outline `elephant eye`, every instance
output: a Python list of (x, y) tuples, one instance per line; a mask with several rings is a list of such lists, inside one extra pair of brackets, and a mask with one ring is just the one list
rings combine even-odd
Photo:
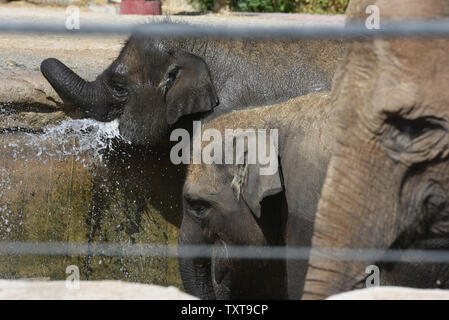
[(112, 90), (115, 92), (113, 93), (119, 97), (126, 97), (128, 95), (128, 91), (125, 85), (116, 83), (112, 85)]
[(403, 118), (403, 117), (396, 116), (391, 118), (386, 121), (390, 129), (385, 133), (386, 137), (393, 145), (397, 149), (404, 149), (410, 145), (411, 145), (413, 141), (427, 133), (431, 131), (436, 130), (443, 129), (443, 127), (438, 123), (438, 119), (433, 117), (423, 117), (416, 119), (411, 119), (413, 120)]
[(188, 196), (185, 196), (185, 206), (187, 211), (193, 215), (198, 218), (205, 218), (207, 215), (208, 210), (211, 206), (211, 204), (207, 201), (200, 199), (193, 198)]

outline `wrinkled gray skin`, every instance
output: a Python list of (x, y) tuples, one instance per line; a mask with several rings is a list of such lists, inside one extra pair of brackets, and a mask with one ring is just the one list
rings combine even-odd
[[(335, 41), (307, 41), (287, 42), (198, 39), (171, 40), (132, 36), (127, 42), (116, 60), (93, 82), (86, 82), (56, 59), (48, 59), (42, 62), (41, 70), (63, 101), (84, 111), (88, 116), (101, 121), (108, 121), (119, 118), (121, 136), (134, 143), (130, 145), (118, 142), (111, 152), (107, 151), (103, 158), (105, 166), (96, 167), (92, 199), (85, 218), (90, 226), (87, 236), (90, 242), (102, 241), (105, 236), (101, 234), (103, 217), (110, 208), (123, 207), (122, 214), (127, 222), (124, 228), (131, 240), (143, 227), (141, 220), (149, 206), (162, 213), (167, 220), (178, 227), (181, 223), (181, 190), (184, 179), (184, 166), (175, 166), (170, 161), (169, 154), (170, 148), (169, 131), (177, 126), (190, 129), (193, 119), (203, 119), (203, 123), (231, 110), (271, 104), (311, 92), (329, 89), (336, 65), (343, 52), (343, 44)], [(124, 195), (118, 204), (114, 196), (116, 192)], [(85, 268), (90, 270), (90, 258)]]
[(300, 97), (274, 106), (234, 112), (220, 117), (208, 123), (205, 129), (215, 128), (224, 134), (224, 129), (279, 129), (279, 167), (274, 175), (259, 175), (260, 164), (248, 164), (248, 158), (241, 164), (230, 165), (218, 164), (189, 165), (183, 191), (183, 219), (179, 235), (180, 253), (183, 245), (215, 245), (212, 251), (213, 259), (180, 259), (180, 269), (185, 289), (190, 293), (205, 299), (297, 299), (301, 296), (307, 265), (305, 260), (234, 260), (217, 256), (219, 252), (226, 255), (229, 245), (278, 246), (291, 246), (310, 247), (315, 212), (330, 155), (332, 137), (330, 100), (328, 93), (316, 93)]
[(108, 121), (118, 118), (121, 135), (132, 143), (150, 146), (167, 145), (169, 129), (175, 126), (184, 126), (178, 121), (185, 116), (194, 115), (207, 120), (231, 110), (265, 105), (279, 102), (308, 93), (330, 89), (332, 77), (338, 60), (342, 54), (342, 43), (334, 41), (263, 42), (230, 40), (196, 39), (173, 40), (157, 39), (135, 35), (129, 39), (116, 60), (93, 82), (86, 82), (59, 61), (52, 58), (44, 60), (41, 65), (42, 73), (65, 102), (74, 105), (91, 117), (100, 121)]
[[(336, 74), (332, 95), (335, 112), (336, 141), (316, 215), (312, 244), (313, 248), (438, 249), (449, 249), (449, 89), (449, 39), (445, 37), (441, 39), (418, 39), (414, 38), (382, 39), (353, 42)], [(415, 255), (416, 262), (404, 263), (407, 253), (400, 263), (381, 264), (375, 261), (336, 261), (312, 254), (304, 291), (304, 299), (324, 298), (330, 295), (365, 286), (365, 268), (373, 263), (380, 267), (381, 284), (426, 288), (449, 288), (449, 264), (427, 263)], [(351, 22), (366, 19), (365, 9), (369, 5), (377, 5), (380, 9), (382, 20), (449, 18), (449, 2), (445, 0), (366, 0), (351, 2), (346, 13)]]

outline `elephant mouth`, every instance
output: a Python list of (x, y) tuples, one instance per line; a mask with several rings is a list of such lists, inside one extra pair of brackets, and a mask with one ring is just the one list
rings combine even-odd
[(217, 299), (221, 300), (230, 299), (231, 287), (230, 289), (231, 275), (231, 271), (228, 248), (223, 240), (219, 239), (214, 243), (211, 265), (211, 277), (214, 291)]

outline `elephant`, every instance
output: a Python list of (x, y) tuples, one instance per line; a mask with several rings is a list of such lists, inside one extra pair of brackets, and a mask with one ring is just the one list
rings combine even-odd
[[(276, 129), (277, 154), (273, 146), (269, 153), (274, 161), (269, 163), (275, 170), (261, 175), (262, 160), (250, 161), (249, 138), (244, 151), (245, 157), (239, 162), (190, 163), (183, 189), (183, 216), (179, 236), (180, 269), (184, 287), (190, 294), (206, 299), (300, 299), (307, 266), (307, 260), (273, 260), (231, 259), (226, 257), (229, 246), (247, 246), (310, 247), (314, 218), (329, 159), (333, 134), (331, 106), (329, 92), (321, 92), (299, 97), (276, 105), (237, 111), (216, 118), (204, 126), (203, 138), (208, 129), (215, 129), (225, 137), (227, 130), (244, 130), (234, 131), (233, 142), (221, 141), (226, 148), (220, 157), (227, 157), (229, 151), (238, 159), (238, 137), (244, 138), (247, 130)], [(184, 258), (182, 254), (191, 245), (211, 245), (211, 258)], [(265, 138), (258, 135), (258, 149)], [(269, 138), (275, 134), (270, 131)], [(201, 139), (198, 134), (194, 139)]]
[[(100, 121), (119, 120), (119, 131), (125, 141), (114, 141), (112, 148), (104, 151), (103, 160), (94, 171), (93, 195), (86, 217), (90, 230), (87, 237), (91, 243), (106, 238), (101, 232), (105, 213), (112, 208), (122, 207), (126, 223), (123, 227), (130, 241), (137, 241), (135, 235), (142, 229), (141, 218), (150, 207), (161, 213), (168, 222), (179, 228), (181, 223), (182, 187), (185, 175), (185, 166), (171, 164), (169, 154), (172, 144), (169, 138), (170, 131), (179, 127), (191, 130), (192, 120), (200, 119), (204, 122), (235, 109), (242, 109), (278, 103), (310, 92), (329, 90), (336, 65), (344, 50), (344, 43), (340, 41), (259, 41), (203, 38), (199, 39), (181, 39), (153, 38), (135, 34), (128, 39), (117, 58), (95, 81), (87, 82), (58, 60), (51, 58), (44, 60), (41, 65), (42, 73), (65, 103), (76, 107), (90, 117)], [(86, 269), (90, 270), (89, 258)]]
[[(136, 34), (129, 38), (117, 58), (95, 81), (89, 82), (84, 80), (57, 59), (51, 58), (44, 60), (41, 64), (42, 73), (65, 103), (76, 106), (89, 117), (102, 121), (119, 120), (119, 129), (122, 137), (136, 145), (155, 147), (169, 144), (168, 137), (171, 128), (190, 125), (189, 116), (198, 117), (206, 121), (229, 111), (278, 103), (308, 93), (329, 90), (336, 65), (344, 50), (344, 42), (331, 40), (289, 41), (261, 41), (202, 38), (175, 39), (157, 38)], [(145, 25), (141, 28), (151, 28), (151, 25)]]
[[(448, 173), (449, 119), (448, 109), (449, 95), (447, 88), (449, 84), (449, 40), (445, 38), (390, 38), (384, 39), (357, 40), (351, 43), (336, 73), (332, 90), (332, 101), (335, 111), (335, 138), (332, 155), (317, 211), (312, 240), (312, 248), (399, 249), (432, 249), (437, 250), (449, 248), (449, 177)], [(406, 254), (397, 262), (382, 263), (382, 258), (371, 261), (346, 261), (336, 260), (328, 254), (312, 250), (303, 295), (303, 299), (321, 299), (336, 293), (363, 287), (367, 279), (366, 266), (373, 264), (379, 266), (381, 284), (426, 288), (449, 288), (449, 268), (447, 264), (426, 263), (422, 256), (414, 256), (418, 261), (406, 261)], [(449, 14), (449, 2), (441, 0), (431, 0), (424, 2), (417, 0), (364, 0), (350, 2), (347, 12), (347, 21), (358, 24), (366, 17), (365, 10), (368, 5), (378, 5), (382, 21), (393, 20), (446, 18)]]

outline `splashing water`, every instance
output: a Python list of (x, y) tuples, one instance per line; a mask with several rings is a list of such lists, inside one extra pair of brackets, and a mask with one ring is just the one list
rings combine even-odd
[[(56, 242), (102, 242), (115, 241), (125, 244), (138, 242), (147, 243), (167, 243), (177, 238), (177, 229), (164, 218), (150, 202), (148, 191), (154, 183), (166, 183), (166, 178), (158, 176), (152, 179), (153, 170), (158, 170), (158, 166), (142, 161), (140, 157), (134, 158), (136, 150), (123, 145), (130, 142), (120, 137), (118, 121), (103, 123), (90, 119), (72, 120), (60, 122), (32, 132), (30, 128), (9, 127), (13, 129), (0, 134), (0, 241)], [(112, 259), (99, 257), (77, 257), (23, 256), (0, 255), (0, 278), (49, 277), (53, 280), (64, 279), (64, 271), (68, 264), (79, 264), (89, 271), (92, 276), (98, 279), (121, 279), (136, 282), (148, 282), (167, 285), (180, 285), (177, 268), (171, 266), (168, 259), (140, 257), (116, 257)], [(166, 201), (172, 202), (172, 197), (163, 192), (163, 199), (156, 198), (164, 209)]]
[[(105, 123), (96, 121), (92, 119), (85, 119), (75, 120), (64, 120), (57, 126), (44, 127), (42, 133), (15, 132), (11, 134), (0, 135), (0, 152), (3, 166), (0, 166), (0, 239), (6, 236), (12, 230), (10, 225), (20, 226), (25, 219), (14, 212), (12, 202), (16, 194), (15, 190), (23, 190), (23, 185), (29, 180), (29, 175), (24, 173), (30, 165), (31, 175), (37, 175), (36, 162), (43, 171), (48, 170), (51, 161), (55, 160), (65, 162), (70, 158), (79, 163), (86, 169), (94, 162), (103, 160), (104, 149), (112, 149), (113, 139), (121, 139), (117, 120)], [(4, 165), (10, 161), (14, 162), (18, 165)], [(16, 217), (13, 223), (9, 217)]]
[[(113, 139), (122, 139), (119, 132), (119, 122), (116, 120), (109, 122), (101, 122), (91, 119), (64, 120), (57, 126), (49, 127), (45, 127), (42, 134), (33, 134), (27, 133), (29, 140), (24, 145), (36, 150), (35, 157), (48, 156), (54, 157), (63, 156), (78, 156), (85, 153), (90, 153), (95, 158), (102, 160), (102, 151), (108, 148), (112, 150), (112, 143)], [(51, 142), (50, 146), (45, 142)]]
[(75, 135), (78, 139), (78, 150), (73, 150), (75, 153), (81, 153), (87, 151), (93, 151), (96, 155), (101, 156), (101, 151), (107, 148), (113, 148), (111, 143), (114, 138), (122, 139), (119, 130), (119, 123), (117, 119), (110, 122), (101, 122), (91, 119), (82, 119), (80, 120), (68, 120), (61, 122), (61, 124), (55, 127), (45, 128), (44, 131), (43, 138), (45, 139), (59, 137), (57, 138), (71, 140)]

